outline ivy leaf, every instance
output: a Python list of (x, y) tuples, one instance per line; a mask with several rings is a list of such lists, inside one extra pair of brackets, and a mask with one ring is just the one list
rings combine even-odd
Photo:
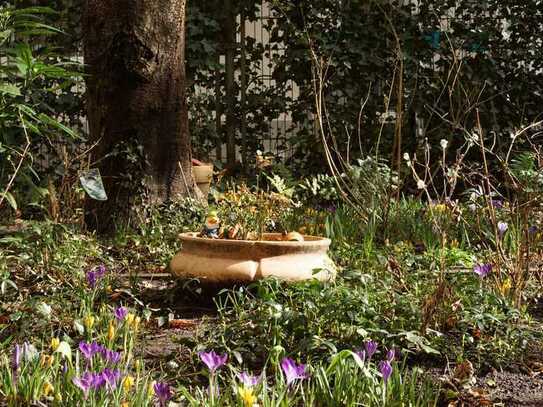
[(413, 332), (409, 331), (402, 334), (401, 336), (404, 336), (407, 341), (417, 346), (425, 352), (431, 354), (439, 354), (441, 353), (437, 350), (431, 347), (427, 344), (427, 340), (425, 338), (418, 335)]

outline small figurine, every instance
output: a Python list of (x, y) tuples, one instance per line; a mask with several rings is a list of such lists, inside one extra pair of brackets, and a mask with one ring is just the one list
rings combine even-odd
[(215, 239), (219, 239), (220, 221), (216, 210), (212, 210), (214, 211), (210, 211), (206, 217), (205, 225), (201, 233), (201, 236), (210, 238)]

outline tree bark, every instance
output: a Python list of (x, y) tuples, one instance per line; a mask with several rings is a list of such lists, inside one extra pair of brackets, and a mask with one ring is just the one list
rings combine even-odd
[(86, 0), (83, 19), (85, 63), (88, 69), (86, 102), (91, 144), (97, 143), (91, 152), (91, 165), (100, 169), (108, 197), (107, 202), (88, 201), (86, 217), (87, 226), (100, 232), (109, 232), (128, 217), (131, 207), (144, 196), (153, 203), (165, 202), (196, 191), (191, 170), (191, 156), (185, 88), (184, 48), (185, 44), (185, 0)]

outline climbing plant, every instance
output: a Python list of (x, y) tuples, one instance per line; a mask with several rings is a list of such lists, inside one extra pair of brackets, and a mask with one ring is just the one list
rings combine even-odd
[[(249, 128), (251, 150), (262, 148), (262, 137), (269, 129), (269, 122), (285, 110), (293, 121), (286, 141), (294, 153), (290, 160), (291, 167), (306, 172), (321, 168), (322, 146), (315, 130), (314, 101), (314, 63), (310, 49), (327, 65), (324, 90), (328, 116), (327, 132), (334, 135), (339, 150), (353, 158), (375, 153), (383, 155), (396, 165), (402, 151), (415, 151), (427, 139), (436, 146), (441, 139), (447, 139), (452, 147), (463, 143), (467, 134), (475, 128), (479, 119), (484, 130), (496, 136), (497, 143), (508, 137), (512, 129), (537, 119), (541, 113), (542, 83), (542, 44), (534, 35), (534, 27), (542, 27), (543, 17), (537, 0), (522, 2), (512, 0), (477, 2), (468, 0), (408, 3), (401, 1), (353, 0), (339, 2), (332, 0), (300, 1), (275, 0), (268, 3), (272, 17), (262, 21), (270, 41), (267, 47), (249, 36), (245, 46), (248, 63), (248, 97), (243, 114)], [(224, 113), (224, 64), (216, 62), (224, 51), (221, 35), (222, 22), (196, 4), (191, 11), (199, 15), (188, 28), (194, 35), (192, 70), (196, 73), (194, 83), (207, 88), (210, 94), (194, 99), (194, 110), (203, 114), (193, 116), (193, 135), (199, 135), (205, 151), (225, 138), (212, 117), (212, 112)], [(247, 1), (235, 4), (237, 14), (244, 12), (248, 19), (257, 18), (261, 2)], [(271, 81), (264, 83), (260, 64), (263, 54), (272, 62)], [(242, 121), (239, 101), (242, 84), (236, 74), (236, 120)], [(210, 30), (202, 29), (201, 19), (214, 21)], [(286, 91), (293, 83), (300, 90), (296, 97)], [(239, 72), (239, 43), (235, 64)], [(239, 126), (236, 133), (238, 146), (241, 142)]]

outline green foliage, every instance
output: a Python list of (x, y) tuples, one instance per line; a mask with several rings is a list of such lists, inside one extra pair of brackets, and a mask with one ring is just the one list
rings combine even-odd
[[(276, 373), (272, 376), (273, 384), (269, 383), (270, 379), (266, 371), (262, 372), (262, 382), (254, 386), (246, 386), (239, 384), (239, 380), (236, 376), (238, 370), (229, 365), (230, 371), (218, 395), (214, 396), (211, 390), (217, 386), (211, 381), (208, 389), (182, 387), (181, 392), (190, 406), (251, 406), (256, 404), (268, 407), (284, 407), (296, 405), (311, 406), (387, 406), (391, 407), (402, 406), (436, 406), (439, 398), (439, 391), (430, 381), (422, 379), (418, 370), (410, 372), (399, 363), (393, 362), (393, 373), (385, 385), (377, 367), (377, 362), (362, 361), (359, 356), (350, 351), (342, 351), (331, 356), (329, 361), (305, 367), (310, 371), (310, 377), (287, 385), (279, 367), (272, 362), (270, 368)], [(220, 372), (217, 376), (225, 376)]]
[(536, 154), (532, 152), (524, 152), (513, 158), (511, 164), (510, 173), (514, 181), (518, 182), (517, 189), (521, 192), (532, 194), (543, 194), (543, 167), (538, 167)]
[(313, 176), (312, 176), (305, 179), (300, 183), (298, 187), (300, 191), (298, 195), (300, 200), (307, 202), (321, 203), (322, 202), (336, 202), (339, 198), (336, 181), (332, 176), (325, 174), (318, 174)]
[(0, 206), (5, 199), (15, 211), (21, 206), (39, 204), (48, 191), (43, 188), (43, 181), (36, 169), (35, 162), (42, 158), (39, 153), (50, 143), (64, 138), (73, 140), (77, 138), (76, 134), (55, 117), (61, 112), (54, 110), (54, 104), (62, 90), (72, 85), (77, 74), (73, 71), (74, 65), (60, 58), (53, 49), (45, 47), (37, 48), (35, 42), (42, 37), (58, 34), (58, 30), (45, 23), (46, 16), (54, 12), (49, 8), (37, 7), (18, 9), (3, 5), (0, 9), (0, 56), (5, 59), (0, 67), (0, 183), (3, 187), (0, 193)]
[(214, 190), (214, 203), (217, 209), (223, 231), (226, 236), (230, 228), (240, 228), (235, 238), (253, 240), (262, 238), (262, 233), (275, 231), (284, 232), (280, 229), (286, 225), (284, 221), (292, 211), (293, 203), (288, 196), (288, 192), (282, 178), (270, 178), (282, 193), (268, 192), (257, 188), (253, 190), (245, 185), (235, 186), (231, 189), (222, 193)]
[[(408, 2), (352, 1), (338, 2), (334, 0), (303, 1), (275, 0), (270, 2), (270, 17), (261, 21), (269, 37), (269, 44), (260, 42), (249, 29), (246, 46), (248, 94), (245, 112), (249, 137), (247, 141), (250, 155), (263, 147), (263, 141), (269, 137), (269, 122), (288, 111), (293, 124), (277, 138), (279, 152), (294, 151), (289, 163), (296, 173), (322, 171), (323, 146), (315, 138), (314, 103), (311, 46), (319, 59), (330, 63), (324, 93), (327, 109), (326, 133), (336, 136), (335, 151), (355, 160), (377, 150), (386, 157), (392, 157), (397, 111), (402, 108), (402, 138), (400, 151), (414, 151), (427, 139), (435, 146), (443, 138), (456, 148), (463, 143), (464, 133), (476, 127), (477, 120), (473, 107), (477, 106), (482, 128), (494, 131), (499, 149), (505, 149), (512, 130), (520, 124), (536, 121), (541, 113), (541, 44), (533, 40), (533, 28), (541, 23), (541, 11), (537, 0), (523, 2), (493, 0), (482, 4), (470, 0), (433, 2), (416, 5)], [(219, 141), (225, 142), (224, 126), (217, 126), (210, 112), (225, 113), (224, 67), (219, 58), (227, 47), (223, 34), (224, 21), (217, 13), (216, 2), (189, 3), (187, 59), (194, 85), (190, 91), (193, 109), (191, 125), (198, 154), (205, 157)], [(234, 13), (243, 12), (250, 23), (254, 22), (261, 11), (259, 1), (233, 1)], [(235, 104), (236, 121), (241, 120), (241, 107)], [(235, 92), (239, 94), (242, 84), (237, 76)], [(236, 128), (236, 143), (241, 146), (240, 131)], [(240, 67), (239, 49), (234, 66)], [(403, 63), (402, 72), (397, 71), (399, 60)], [(402, 76), (402, 88), (395, 82)], [(442, 97), (447, 88), (451, 97)], [(263, 66), (268, 59), (271, 66)], [(398, 104), (399, 93), (403, 100)]]

